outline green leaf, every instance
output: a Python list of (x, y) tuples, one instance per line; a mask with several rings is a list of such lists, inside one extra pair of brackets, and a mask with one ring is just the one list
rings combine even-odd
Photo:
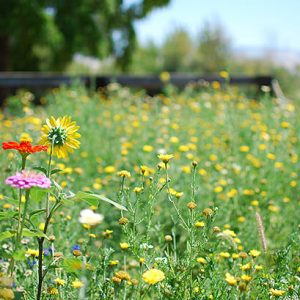
[(19, 214), (16, 212), (8, 211), (6, 212), (0, 212), (0, 221), (8, 219), (12, 219), (13, 218), (17, 215)]
[(24, 230), (23, 228), (22, 236), (27, 237), (44, 237), (48, 239), (48, 237), (41, 231), (34, 230), (30, 230), (26, 228)]
[(4, 197), (4, 201), (14, 205), (18, 205), (19, 201), (19, 200), (12, 198), (8, 197)]
[(35, 166), (37, 167), (33, 167), (33, 169), (38, 170), (42, 172), (46, 175), (47, 175), (47, 171), (46, 168), (39, 166)]
[(57, 168), (52, 170), (51, 171), (51, 175), (55, 174), (62, 171), (61, 169)]
[(86, 202), (90, 205), (93, 206), (97, 206), (99, 205), (99, 201), (101, 200), (111, 204), (117, 208), (118, 209), (127, 211), (126, 207), (125, 207), (114, 201), (109, 199), (106, 197), (102, 195), (95, 194), (79, 191), (75, 196), (75, 198), (80, 199)]
[(54, 180), (52, 180), (52, 181), (54, 185), (58, 191), (62, 191), (63, 190), (61, 186)]
[(35, 188), (32, 188), (30, 192), (30, 196), (32, 200), (33, 201), (38, 203), (39, 202), (43, 199), (46, 194), (50, 192), (50, 189), (45, 189), (37, 187), (33, 187)]
[(74, 201), (68, 198), (62, 198), (61, 200), (62, 204), (64, 204), (68, 206), (70, 206), (74, 205)]
[(13, 256), (14, 260), (18, 261), (22, 261), (25, 260), (25, 255), (26, 251), (22, 249), (19, 249), (21, 250), (16, 250), (18, 251), (14, 252), (12, 256)]
[(73, 258), (65, 258), (63, 262), (62, 267), (66, 272), (71, 273), (77, 272), (83, 269), (84, 268), (84, 264), (79, 259)]
[(7, 239), (15, 235), (16, 234), (10, 231), (3, 231), (5, 232), (1, 232), (0, 235), (0, 241)]
[(35, 216), (37, 216), (43, 213), (45, 213), (45, 209), (39, 209), (37, 210), (36, 210), (30, 213), (29, 215), (29, 219), (30, 219)]

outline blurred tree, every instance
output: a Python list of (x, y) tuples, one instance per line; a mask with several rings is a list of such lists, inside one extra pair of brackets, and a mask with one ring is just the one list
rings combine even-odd
[(70, 1), (62, 0), (0, 0), (0, 70), (26, 71), (47, 70), (62, 70), (77, 52), (102, 58), (112, 55), (121, 69), (126, 70), (131, 60), (132, 53), (134, 49), (136, 36), (133, 24), (135, 20), (142, 19), (155, 8), (167, 5), (171, 0), (139, 0), (135, 1), (113, 0), (74, 0)]
[(130, 72), (138, 74), (143, 74), (148, 73), (153, 74), (161, 72), (162, 68), (162, 64), (160, 56), (160, 49), (153, 41), (149, 41), (144, 45), (137, 45), (132, 61), (130, 68)]
[(171, 72), (185, 71), (189, 69), (191, 63), (191, 59), (193, 51), (193, 43), (191, 38), (188, 32), (181, 28), (176, 28), (172, 33), (168, 35), (162, 47), (161, 52), (163, 66), (163, 70)]
[(193, 70), (197, 71), (201, 71), (207, 73), (217, 72), (222, 70), (227, 69), (228, 65), (231, 55), (230, 43), (229, 39), (226, 35), (221, 25), (215, 24), (213, 25), (207, 22), (202, 29), (199, 34), (196, 43), (196, 53), (192, 65)]

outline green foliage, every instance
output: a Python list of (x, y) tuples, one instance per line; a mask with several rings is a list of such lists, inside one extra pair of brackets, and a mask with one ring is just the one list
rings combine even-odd
[[(56, 89), (46, 96), (49, 104), (45, 107), (26, 107), (21, 117), (6, 114), (1, 117), (0, 128), (5, 140), (13, 140), (21, 132), (30, 133), (34, 141), (38, 141), (45, 116), (70, 114), (80, 126), (81, 146), (67, 159), (52, 158), (51, 170), (60, 169), (61, 172), (53, 174), (49, 200), (52, 211), (43, 245), (46, 270), (43, 294), (50, 299), (56, 291), (61, 299), (229, 299), (258, 299), (267, 300), (279, 293), (283, 294), (282, 299), (297, 299), (299, 288), (299, 253), (300, 249), (299, 232), (299, 146), (300, 134), (299, 103), (281, 102), (267, 94), (254, 100), (232, 87), (209, 86), (200, 90), (191, 86), (180, 92), (168, 88), (166, 94), (151, 97), (111, 83), (105, 92), (92, 93), (79, 86)], [(45, 224), (46, 197), (40, 200), (39, 190), (31, 190), (29, 202), (20, 202), (21, 212), (28, 203), (24, 232), (26, 236), (16, 251), (12, 251), (15, 235), (14, 226), (19, 203), (9, 197), (12, 190), (3, 184), (1, 188), (0, 201), (1, 257), (0, 266), (5, 274), (7, 262), (13, 257), (16, 262), (16, 278), (13, 290), (24, 286), (23, 297), (36, 299), (36, 275), (39, 271), (37, 258), (43, 235), (40, 230)], [(0, 157), (0, 176), (2, 183), (11, 171), (17, 169), (19, 163), (11, 151), (3, 151)], [(95, 225), (79, 223), (81, 211), (88, 208), (103, 215), (103, 223)], [(164, 272), (165, 279), (152, 285), (143, 276), (146, 271), (154, 268)], [(43, 166), (46, 161), (46, 152), (30, 156), (27, 166)], [(167, 165), (158, 154), (162, 152), (172, 154)], [(260, 235), (263, 230), (268, 249), (264, 252)], [(260, 229), (255, 217), (259, 212), (265, 229)], [(119, 203), (128, 209), (118, 209)]]
[(171, 72), (185, 71), (189, 71), (191, 66), (192, 61), (193, 49), (193, 44), (192, 40), (187, 31), (183, 29), (179, 28), (173, 31), (166, 39), (163, 45), (161, 50), (161, 54), (162, 64), (163, 70)]
[(193, 64), (194, 68), (202, 70), (202, 72), (207, 73), (212, 73), (221, 71), (227, 69), (229, 64), (230, 56), (230, 43), (229, 39), (226, 34), (221, 25), (215, 24), (206, 23), (200, 32), (196, 41), (197, 45), (196, 53), (196, 59)]
[(63, 70), (71, 60), (74, 54), (79, 52), (86, 55), (91, 55), (101, 58), (113, 56), (123, 71), (128, 67), (135, 44), (135, 33), (133, 22), (144, 17), (153, 9), (168, 4), (169, 0), (154, 1), (150, 0), (139, 1), (126, 6), (122, 0), (76, 0), (72, 1), (50, 0), (35, 0), (31, 1), (23, 0), (13, 0), (11, 1), (1, 1), (0, 6), (1, 15), (0, 22), (0, 37), (2, 44), (0, 51), (1, 56), (0, 63), (0, 70), (29, 71), (34, 71), (38, 70), (45, 71)]
[(230, 42), (226, 34), (221, 25), (206, 23), (194, 39), (184, 28), (176, 28), (169, 33), (161, 46), (157, 46), (151, 41), (144, 45), (137, 47), (130, 70), (136, 73), (156, 73), (164, 71), (173, 72), (180, 72), (212, 73), (218, 72), (229, 67), (231, 56)]

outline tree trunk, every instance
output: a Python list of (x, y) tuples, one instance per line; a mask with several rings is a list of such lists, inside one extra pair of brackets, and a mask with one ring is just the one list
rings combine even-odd
[(0, 35), (0, 71), (8, 71), (9, 69), (9, 36), (4, 35)]
[[(9, 70), (9, 36), (5, 35), (0, 35), (0, 72), (7, 71)], [(0, 86), (0, 107), (3, 105), (4, 101), (7, 96), (7, 90), (4, 89), (6, 88), (1, 88)]]

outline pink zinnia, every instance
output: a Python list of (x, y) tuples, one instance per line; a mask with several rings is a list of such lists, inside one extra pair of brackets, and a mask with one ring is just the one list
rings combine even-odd
[(7, 185), (11, 185), (13, 187), (23, 189), (29, 189), (36, 186), (42, 188), (48, 188), (51, 186), (51, 182), (49, 178), (47, 177), (42, 173), (38, 173), (34, 171), (23, 170), (22, 172), (18, 172), (14, 175), (7, 178), (5, 182)]

